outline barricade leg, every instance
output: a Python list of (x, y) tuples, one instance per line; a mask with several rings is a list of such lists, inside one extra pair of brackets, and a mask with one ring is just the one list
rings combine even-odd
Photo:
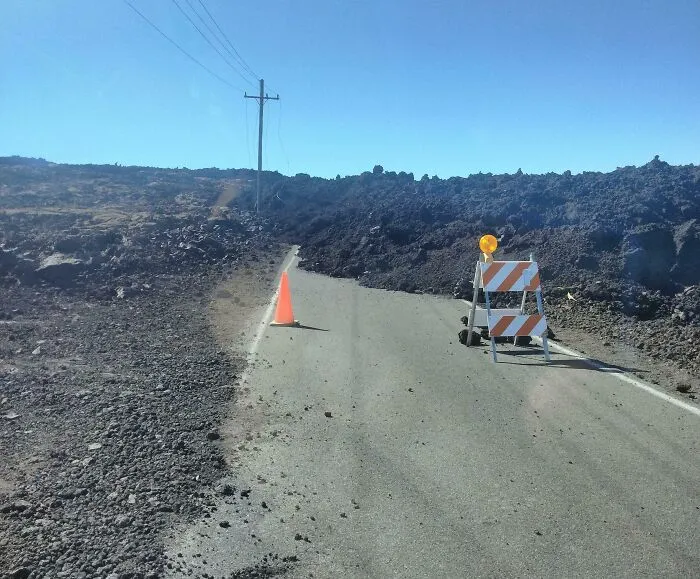
[(545, 358), (547, 362), (551, 361), (550, 356), (548, 345), (548, 339), (546, 335), (546, 333), (542, 338), (543, 347)]
[(468, 333), (467, 338), (467, 346), (471, 346), (472, 342), (472, 337), (475, 319), (476, 310), (477, 308), (478, 294), (480, 283), (481, 276), (480, 275), (480, 268), (478, 262), (477, 264), (474, 279), (474, 285), (473, 283), (474, 290), (472, 304), (470, 313), (469, 318)]
[[(545, 333), (542, 339), (544, 352), (546, 361), (549, 362), (550, 360), (550, 355), (548, 346), (547, 329), (545, 329)], [(538, 313), (544, 315), (543, 305), (541, 293), (541, 290), (536, 290), (535, 294), (536, 294)]]
[[(522, 301), (521, 299), (520, 314), (524, 314), (525, 309), (527, 292), (525, 290), (523, 293)], [(514, 336), (514, 345), (517, 345), (518, 337), (519, 336)]]
[[(491, 315), (490, 304), (489, 292), (484, 287), (485, 300), (487, 311), (487, 320), (489, 320)], [(493, 361), (497, 363), (497, 358), (495, 337), (491, 335), (490, 338)], [(489, 335), (490, 333), (490, 327), (489, 329)]]

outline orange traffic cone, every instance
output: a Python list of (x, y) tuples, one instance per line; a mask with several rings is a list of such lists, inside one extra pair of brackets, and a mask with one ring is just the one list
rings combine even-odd
[(278, 298), (274, 321), (270, 324), (274, 326), (294, 326), (299, 324), (295, 321), (292, 308), (291, 297), (288, 280), (288, 276), (287, 272), (283, 272), (281, 278)]

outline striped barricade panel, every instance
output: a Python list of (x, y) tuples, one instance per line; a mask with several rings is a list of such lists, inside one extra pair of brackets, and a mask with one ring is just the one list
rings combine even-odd
[(537, 262), (525, 261), (493, 261), (486, 263), (481, 263), (482, 283), (482, 287), (489, 292), (528, 291), (535, 291), (540, 290), (540, 280)]
[(524, 315), (518, 315), (500, 314), (497, 312), (492, 312), (488, 319), (488, 327), (490, 336), (494, 337), (533, 336), (541, 336), (545, 334), (547, 327), (546, 317), (542, 314)]

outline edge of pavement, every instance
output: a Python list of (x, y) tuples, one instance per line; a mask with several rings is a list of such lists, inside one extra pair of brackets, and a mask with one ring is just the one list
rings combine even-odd
[[(253, 338), (246, 349), (246, 365), (239, 382), (241, 385), (247, 382), (249, 378), (249, 369), (254, 361), (261, 341), (272, 317), (278, 296), (279, 292), (279, 287), (277, 287), (268, 302), (268, 304), (262, 318), (259, 322)], [(287, 253), (283, 260), (277, 272), (275, 278), (277, 282), (284, 271), (288, 271), (291, 266), (295, 263), (298, 253), (300, 247), (294, 244)]]
[[(581, 352), (564, 346), (549, 338), (548, 344), (551, 349), (559, 353), (573, 357), (580, 360), (587, 365), (599, 371), (611, 374), (618, 379), (644, 391), (658, 398), (685, 410), (695, 415), (700, 417), (700, 407), (688, 403), (676, 397), (670, 395), (654, 387), (650, 384), (620, 369), (620, 368), (595, 359)], [(542, 346), (542, 338), (535, 336), (531, 337), (538, 345)], [(470, 308), (473, 304), (467, 300), (460, 300)]]

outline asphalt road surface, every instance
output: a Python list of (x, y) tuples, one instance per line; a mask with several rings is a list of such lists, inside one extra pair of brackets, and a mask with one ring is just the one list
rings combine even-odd
[(233, 467), (234, 496), (222, 497), (215, 516), (177, 533), (170, 552), (197, 575), (228, 576), (271, 560), (270, 574), (291, 556), (287, 577), (700, 577), (700, 417), (574, 358), (553, 352), (552, 363), (545, 364), (539, 347), (499, 346), (499, 364), (492, 363), (487, 345), (467, 349), (455, 339), (467, 307), (460, 301), (362, 288), (355, 283), (303, 272), (291, 267), (290, 279), (295, 315), (306, 328), (266, 328), (222, 440)]

